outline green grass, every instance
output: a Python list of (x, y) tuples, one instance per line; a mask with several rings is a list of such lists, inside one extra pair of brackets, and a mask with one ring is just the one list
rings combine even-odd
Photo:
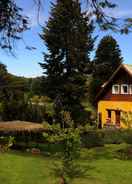
[(16, 153), (12, 153), (14, 152), (10, 153), (0, 154), (0, 183), (7, 184), (55, 184), (56, 182), (56, 180), (52, 172), (51, 173), (52, 169), (53, 160), (50, 158), (48, 159), (41, 156), (34, 156), (26, 154)]
[[(85, 177), (79, 178), (74, 180), (72, 184), (130, 184), (132, 180), (132, 160), (121, 160), (117, 158), (117, 151), (121, 149), (126, 147), (127, 145), (123, 144), (121, 145), (107, 145), (103, 147), (91, 149), (83, 149), (81, 153), (81, 158), (79, 161), (83, 169), (84, 167), (87, 171)], [(43, 155), (41, 156), (33, 156), (27, 153), (13, 152), (8, 153), (0, 154), (0, 183), (5, 184), (58, 184), (58, 179), (54, 176), (53, 169), (55, 162), (58, 162), (59, 158), (58, 159), (52, 156), (47, 157)]]

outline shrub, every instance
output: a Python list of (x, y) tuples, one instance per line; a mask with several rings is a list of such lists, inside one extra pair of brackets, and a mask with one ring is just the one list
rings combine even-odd
[(119, 144), (125, 142), (123, 136), (123, 132), (119, 130), (103, 130), (101, 131), (102, 135), (104, 144)]
[(81, 133), (81, 138), (82, 146), (87, 148), (94, 147), (103, 146), (103, 139), (102, 135), (99, 131), (93, 130), (89, 130), (91, 131), (88, 131)]
[(121, 118), (122, 122), (127, 126), (125, 127), (132, 128), (132, 111), (127, 112), (123, 111), (121, 114)]
[(128, 144), (132, 144), (132, 129), (128, 129), (126, 130), (125, 130), (122, 132), (123, 136), (123, 138), (124, 142)]
[(14, 137), (8, 136), (10, 137), (1, 136), (0, 139), (0, 150), (1, 152), (5, 152), (9, 150), (9, 148), (13, 146), (14, 142)]
[(101, 130), (87, 130), (85, 131), (81, 129), (81, 138), (82, 146), (89, 148), (92, 147), (103, 146), (105, 144), (119, 144), (123, 143), (132, 144), (132, 129), (130, 129), (110, 130), (112, 129), (108, 130), (103, 129)]
[(128, 146), (123, 149), (118, 150), (117, 153), (117, 158), (124, 160), (132, 160), (132, 147), (130, 146)]

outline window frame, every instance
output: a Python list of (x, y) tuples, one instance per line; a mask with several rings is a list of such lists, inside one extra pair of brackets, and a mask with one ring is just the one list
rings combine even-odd
[[(112, 85), (112, 93), (113, 95), (117, 95), (120, 94), (120, 85), (119, 84), (116, 84)], [(118, 93), (117, 91), (116, 93), (114, 88), (115, 86), (118, 87)]]
[(129, 94), (132, 95), (132, 84), (130, 84), (129, 87)]
[[(125, 95), (125, 94), (129, 94), (129, 85), (127, 84), (122, 84), (121, 87), (121, 94)], [(123, 91), (123, 87), (127, 87), (127, 93), (126, 93)]]

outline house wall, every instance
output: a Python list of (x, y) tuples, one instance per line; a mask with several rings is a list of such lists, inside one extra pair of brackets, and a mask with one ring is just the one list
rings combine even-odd
[(128, 84), (128, 85), (132, 84), (132, 79), (128, 73), (122, 69), (121, 69), (114, 78), (109, 84), (105, 90), (104, 91), (104, 92), (101, 97), (100, 100), (115, 101), (132, 101), (132, 94), (112, 94), (112, 85), (115, 84), (120, 84), (118, 85), (124, 84)]
[[(102, 125), (104, 125), (106, 122), (108, 118), (108, 113), (107, 109), (113, 110), (111, 112), (111, 123), (112, 121), (114, 125), (116, 121), (116, 115), (115, 110), (124, 111), (132, 111), (132, 94), (120, 94), (122, 93), (116, 94), (112, 94), (112, 85), (115, 84), (120, 84), (118, 85), (125, 84), (132, 85), (132, 77), (122, 68), (121, 68), (110, 83), (108, 84), (101, 95), (98, 100), (97, 107), (98, 105), (98, 113), (102, 113), (101, 114)], [(125, 125), (120, 120), (120, 124), (122, 128), (125, 128)]]
[[(104, 126), (104, 124), (105, 124), (108, 117), (107, 110), (108, 109), (112, 109), (124, 111), (132, 111), (132, 101), (120, 101), (122, 100), (118, 101), (100, 100), (98, 103), (98, 113), (101, 113), (102, 122), (102, 126)], [(113, 122), (114, 125), (115, 123), (115, 113), (116, 112), (112, 111), (111, 122)], [(125, 126), (122, 121), (121, 124), (120, 124), (122, 128), (125, 128)]]

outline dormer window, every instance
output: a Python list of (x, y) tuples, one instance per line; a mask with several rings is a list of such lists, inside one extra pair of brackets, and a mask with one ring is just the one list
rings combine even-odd
[(129, 94), (129, 86), (126, 84), (122, 84), (121, 87), (121, 94)]
[(116, 84), (112, 86), (112, 94), (119, 94), (120, 92), (120, 86)]

